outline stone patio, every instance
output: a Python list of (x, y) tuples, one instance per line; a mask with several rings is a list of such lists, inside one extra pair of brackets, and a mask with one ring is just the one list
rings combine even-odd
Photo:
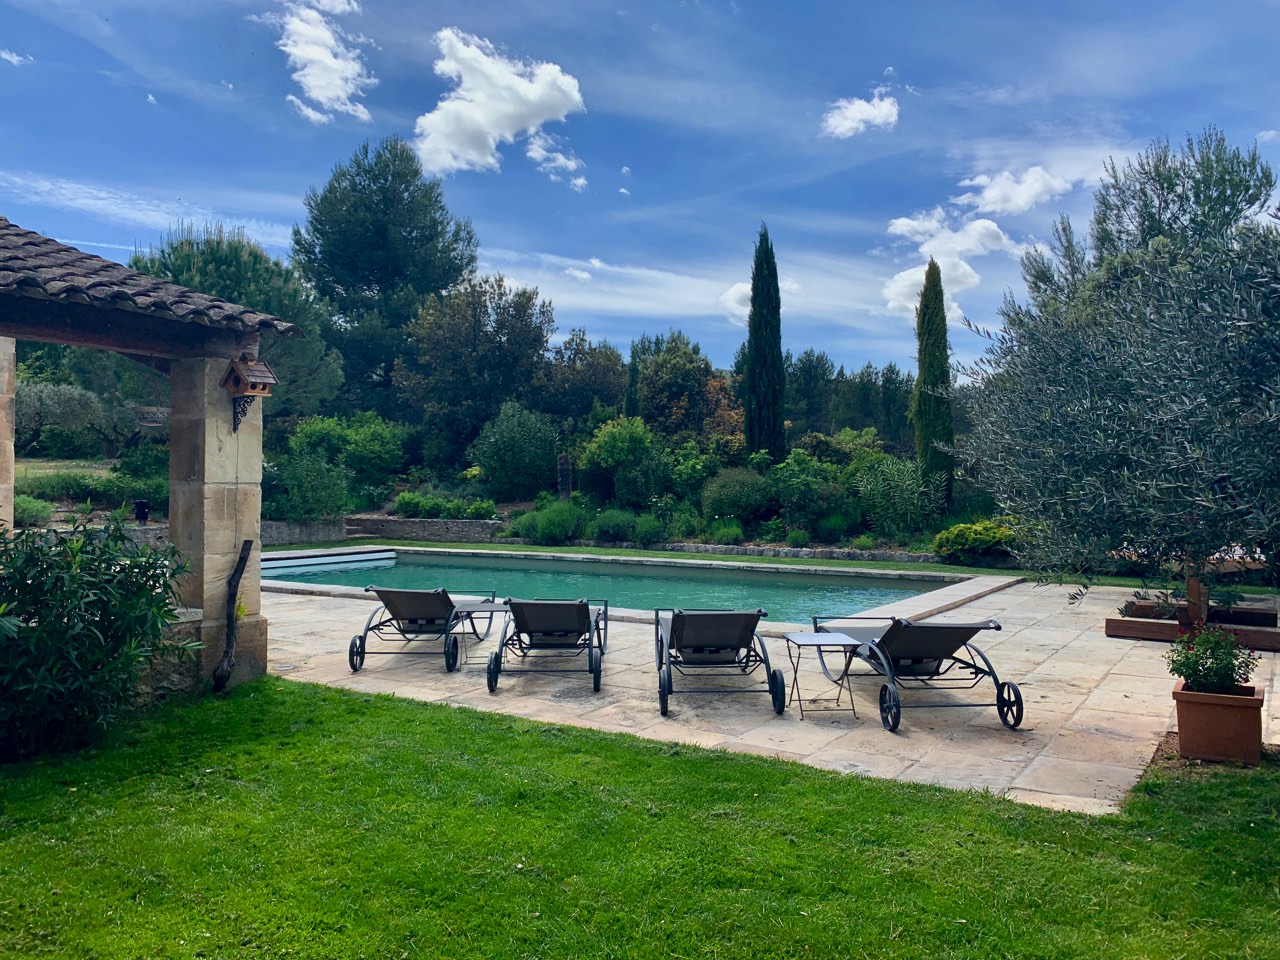
[[(681, 695), (679, 681), (666, 719), (658, 712), (652, 624), (612, 620), (601, 692), (592, 694), (589, 675), (503, 675), (496, 695), (486, 691), (484, 663), (498, 636), (472, 646), (469, 664), (448, 675), (439, 656), (369, 656), (361, 673), (353, 674), (347, 664), (347, 646), (374, 608), (368, 599), (264, 592), (263, 611), (271, 623), (269, 672), (292, 679), (509, 714), (539, 721), (627, 733), (646, 738), (776, 757), (848, 773), (990, 791), (1020, 802), (1096, 814), (1113, 813), (1143, 771), (1159, 740), (1173, 725), (1172, 681), (1162, 659), (1167, 644), (1105, 638), (1102, 620), (1131, 594), (1122, 589), (1095, 589), (1080, 605), (1068, 605), (1065, 588), (1016, 584), (931, 617), (939, 621), (999, 620), (1004, 631), (978, 637), (1002, 679), (1018, 682), (1026, 702), (1025, 720), (1018, 731), (1003, 728), (994, 709), (904, 709), (900, 730), (890, 735), (880, 724), (877, 702), (879, 679), (854, 681), (856, 718), (850, 710), (807, 710), (803, 720), (793, 703), (781, 717), (772, 713), (767, 696)], [(1277, 654), (1264, 654), (1254, 681), (1266, 689), (1264, 741), (1280, 740)], [(805, 698), (831, 696), (836, 690), (806, 658), (798, 678)], [(785, 669), (790, 696), (792, 672), (780, 634), (787, 626), (773, 623), (766, 635), (773, 665)], [(942, 697), (986, 701), (994, 698), (990, 686)], [(940, 591), (914, 599), (921, 617)], [(907, 706), (921, 694), (908, 689), (902, 699)]]

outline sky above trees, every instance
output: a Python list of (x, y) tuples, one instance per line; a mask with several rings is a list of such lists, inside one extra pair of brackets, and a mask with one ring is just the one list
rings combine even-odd
[(798, 354), (812, 345), (854, 370), (868, 360), (914, 367), (914, 311), (929, 257), (941, 265), (953, 346), (963, 359), (981, 348), (958, 322), (992, 323), (1005, 290), (1024, 296), (1017, 258), (1031, 244), (1045, 243), (1059, 211), (1085, 218), (1106, 157), (1135, 156), (1156, 136), (1175, 141), (1214, 122), (1237, 145), (1257, 139), (1262, 157), (1280, 164), (1280, 77), (1264, 44), (1250, 41), (1278, 33), (1280, 6), (1260, 0), (1209, 6), (1195, 0), (1156, 5), (1080, 2), (1045, 13), (1035, 4), (869, 5), (820, 3), (684, 2), (332, 0), (0, 0), (0, 216), (120, 261), (182, 221), (225, 221), (285, 257), (292, 225), (305, 221), (304, 196), (365, 140), (402, 135), (443, 182), (448, 209), (476, 227), (482, 272), (503, 272), (511, 284), (534, 286), (555, 306), (557, 327), (626, 345), (633, 337), (680, 327), (722, 368), (745, 337), (752, 249), (761, 220), (768, 224), (780, 273), (784, 345)]

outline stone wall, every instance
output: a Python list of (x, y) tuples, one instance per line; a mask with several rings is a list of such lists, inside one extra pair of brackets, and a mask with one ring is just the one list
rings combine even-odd
[(491, 541), (495, 533), (505, 527), (501, 521), (425, 519), (413, 519), (386, 517), (349, 517), (346, 522), (347, 534), (393, 539), (459, 543), (482, 543)]
[(302, 522), (298, 523), (262, 520), (261, 525), (262, 546), (266, 546), (339, 541), (346, 539), (346, 526), (344, 520)]
[[(638, 549), (678, 553), (702, 554), (853, 561), (877, 561), (910, 564), (915, 563), (937, 563), (941, 560), (936, 554), (889, 550), (866, 550), (831, 548), (801, 548), (723, 545), (679, 542), (649, 545), (626, 542), (614, 543), (580, 540), (571, 542), (569, 546)], [(515, 545), (532, 545), (531, 541), (511, 538), (498, 541)]]

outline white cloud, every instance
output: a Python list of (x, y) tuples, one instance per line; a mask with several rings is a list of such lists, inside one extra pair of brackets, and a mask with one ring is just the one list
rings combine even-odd
[(0, 49), (0, 59), (5, 61), (16, 67), (22, 66), (34, 62), (34, 58), (28, 55), (22, 55), (6, 49)]
[[(996, 252), (1002, 252), (1014, 257), (1019, 256), (1024, 248), (1012, 241), (994, 221), (984, 218), (967, 221), (956, 229), (948, 225), (946, 212), (939, 206), (911, 217), (896, 218), (889, 223), (887, 231), (890, 235), (902, 237), (917, 244), (917, 252), (926, 260), (931, 257), (937, 261), (942, 272), (948, 315), (957, 320), (963, 313), (953, 295), (978, 286), (982, 276), (969, 264), (969, 259)], [(925, 268), (922, 263), (899, 272), (884, 284), (882, 291), (889, 311), (909, 316), (914, 315), (923, 281)]]
[(627, 196), (631, 196), (631, 191), (625, 187), (620, 187), (617, 193)]
[(221, 220), (231, 226), (243, 226), (248, 236), (271, 248), (289, 248), (291, 241), (291, 224), (235, 216), (223, 211), (177, 199), (150, 197), (99, 185), (28, 174), (17, 174), (0, 171), (0, 193), (29, 204), (85, 213), (108, 223), (127, 224), (158, 233), (185, 222), (201, 225)]
[[(740, 326), (745, 326), (749, 317), (751, 293), (750, 282), (736, 282), (722, 293), (718, 299), (719, 304), (731, 321)], [(779, 280), (779, 289), (782, 294), (797, 295), (803, 290), (801, 284), (788, 276)], [(788, 309), (785, 297), (782, 306), (784, 313)]]
[(582, 192), (588, 185), (588, 179), (583, 176), (579, 176), (572, 179), (569, 184), (572, 189), (576, 192)]
[(304, 95), (315, 107), (308, 106), (292, 95), (287, 98), (304, 118), (313, 123), (328, 123), (334, 113), (343, 113), (365, 122), (372, 119), (366, 107), (354, 100), (379, 82), (366, 68), (357, 46), (364, 40), (347, 33), (324, 15), (356, 12), (360, 7), (349, 0), (309, 0), (310, 5), (286, 1), (284, 13), (268, 15), (260, 19), (279, 27), (282, 35), (275, 45), (285, 54), (288, 63), (294, 70), (292, 77), (300, 86)]
[(632, 172), (630, 167), (624, 165), (621, 169), (621, 174), (625, 176), (629, 176)]
[(1020, 177), (1006, 170), (994, 175), (978, 175), (959, 182), (961, 186), (980, 187), (981, 191), (968, 193), (954, 198), (955, 203), (975, 207), (978, 211), (1002, 214), (1017, 214), (1026, 212), (1039, 204), (1056, 198), (1070, 191), (1076, 181), (1053, 174), (1040, 165), (1029, 167)]
[(585, 270), (570, 267), (563, 270), (564, 274), (580, 281), (585, 282), (589, 282), (592, 278), (592, 274)]
[(146, 102), (150, 105), (157, 105), (157, 101), (153, 94), (148, 93), (146, 98)]
[(334, 115), (315, 110), (293, 94), (287, 94), (286, 100), (302, 118), (316, 125), (323, 125), (331, 123)]
[(887, 66), (883, 72), (883, 76), (887, 77), (891, 77), (895, 75), (896, 71), (893, 66)]
[(878, 88), (870, 101), (857, 98), (850, 98), (834, 101), (822, 119), (822, 132), (827, 136), (840, 139), (845, 139), (861, 133), (871, 126), (882, 127), (892, 129), (897, 123), (899, 112), (898, 102), (894, 97), (886, 96), (887, 88)]
[(220, 85), (224, 88), (229, 92), (233, 92), (235, 88), (233, 83), (225, 80), (220, 80)]
[(586, 165), (571, 152), (567, 153), (559, 151), (559, 141), (553, 136), (537, 130), (530, 135), (526, 144), (526, 156), (535, 163), (540, 171), (549, 175), (552, 180), (559, 180), (559, 172), (572, 173), (581, 169)]
[[(511, 60), (501, 55), (489, 41), (446, 27), (433, 36), (441, 54), (433, 67), (438, 75), (455, 82), (455, 88), (443, 97), (433, 110), (420, 116), (415, 125), (415, 147), (426, 171), (439, 175), (465, 170), (499, 170), (498, 145), (514, 143), (521, 135), (529, 138), (525, 153), (552, 177), (559, 168), (571, 173), (583, 166), (581, 160), (547, 146), (550, 140), (540, 129), (550, 121), (564, 121), (569, 114), (586, 110), (576, 79), (552, 63)], [(550, 170), (543, 168), (540, 154), (552, 162)], [(585, 178), (570, 180), (571, 187), (580, 179), (585, 187)], [(556, 166), (572, 162), (572, 167)]]
[[(1260, 142), (1272, 142), (1280, 140), (1280, 131), (1273, 129), (1268, 129), (1259, 132), (1255, 138)], [(0, 52), (0, 56), (4, 55)]]

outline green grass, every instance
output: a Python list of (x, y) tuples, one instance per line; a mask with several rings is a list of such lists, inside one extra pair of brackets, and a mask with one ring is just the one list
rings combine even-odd
[(74, 472), (109, 473), (113, 461), (101, 460), (71, 460), (18, 458), (15, 463), (15, 477), (37, 476), (56, 473)]
[(1144, 780), (1123, 816), (1095, 819), (1031, 808), (984, 795), (844, 776), (774, 761), (534, 723), (501, 716), (266, 679), (219, 698), (173, 703), (117, 732), (109, 745), (71, 757), (0, 769), (0, 955), (18, 957), (726, 957), (1276, 957), (1280, 926), (1280, 766), (1162, 773)]

